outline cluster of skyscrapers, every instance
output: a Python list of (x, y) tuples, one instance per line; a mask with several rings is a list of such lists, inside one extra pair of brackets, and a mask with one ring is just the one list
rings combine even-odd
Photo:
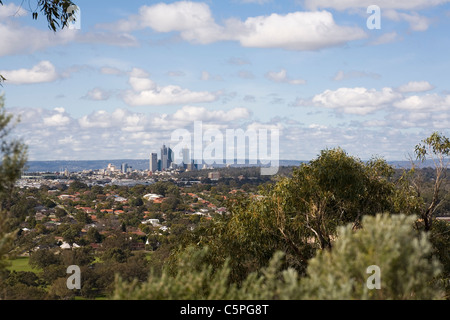
[[(180, 166), (175, 163), (174, 153), (172, 149), (164, 145), (161, 147), (160, 160), (157, 153), (151, 153), (150, 158), (150, 164), (149, 168), (151, 172), (164, 171), (172, 169), (176, 169)], [(181, 167), (187, 170), (196, 170), (197, 166), (191, 159), (190, 154), (190, 150), (186, 147), (182, 149), (182, 155), (183, 159), (182, 160)]]

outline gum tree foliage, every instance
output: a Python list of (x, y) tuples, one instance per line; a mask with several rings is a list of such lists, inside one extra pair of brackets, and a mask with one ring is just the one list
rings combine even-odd
[[(1, 146), (0, 185), (0, 269), (2, 266), (2, 259), (10, 250), (9, 246), (14, 235), (8, 228), (7, 224), (9, 200), (15, 182), (20, 176), (21, 171), (25, 166), (27, 159), (27, 147), (21, 142), (17, 140), (8, 140), (8, 135), (11, 129), (12, 116), (7, 114), (4, 109), (4, 98), (0, 96), (0, 142)], [(39, 15), (39, 10), (46, 18), (48, 23), (48, 27), (54, 32), (67, 26), (70, 21), (75, 19), (74, 12), (68, 9), (76, 5), (71, 0), (36, 0), (36, 9), (32, 12), (32, 17), (35, 21)], [(7, 80), (4, 76), (0, 75), (0, 86)], [(2, 6), (4, 1), (0, 0)]]
[[(116, 276), (113, 299), (124, 300), (198, 300), (202, 299), (215, 300), (269, 300), (320, 299), (324, 300), (341, 299), (443, 299), (442, 291), (431, 284), (433, 279), (440, 271), (439, 263), (429, 257), (431, 246), (426, 233), (417, 234), (412, 225), (416, 218), (412, 216), (386, 214), (382, 215), (363, 217), (362, 228), (355, 231), (352, 223), (340, 228), (333, 249), (320, 251), (309, 262), (307, 277), (302, 277), (294, 268), (284, 268), (285, 254), (279, 251), (275, 253), (266, 266), (249, 274), (239, 285), (230, 281), (231, 272), (230, 259), (226, 259), (220, 267), (216, 268), (205, 262), (210, 248), (189, 246), (180, 255), (172, 267), (165, 266), (160, 274), (151, 272), (147, 281), (126, 281)], [(366, 274), (367, 267), (375, 264), (381, 268), (381, 290), (369, 290), (366, 284), (370, 274)]]
[(8, 222), (10, 214), (11, 201), (15, 183), (20, 177), (27, 160), (27, 148), (20, 140), (9, 138), (13, 125), (13, 116), (7, 113), (4, 107), (4, 98), (0, 95), (0, 270), (2, 267), (3, 258), (7, 256), (11, 250), (11, 243), (16, 234), (17, 230), (10, 230)]
[[(416, 159), (423, 162), (427, 159), (432, 159), (435, 169), (436, 177), (434, 181), (432, 197), (430, 203), (424, 205), (421, 209), (420, 216), (423, 221), (425, 231), (431, 230), (435, 212), (439, 205), (441, 200), (440, 192), (446, 179), (447, 170), (450, 164), (450, 140), (439, 132), (435, 132), (418, 144), (415, 148)], [(413, 184), (418, 195), (421, 195), (421, 184)]]
[[(30, 9), (32, 12), (32, 19), (37, 21), (40, 12), (46, 17), (48, 24), (49, 29), (55, 32), (61, 28), (67, 27), (69, 22), (73, 19), (75, 19), (75, 13), (72, 9), (76, 8), (75, 4), (69, 0), (35, 0), (36, 4), (34, 10), (30, 2)], [(3, 5), (3, 1), (0, 0), (0, 5)]]
[[(71, 9), (76, 9), (76, 5), (72, 1), (68, 0), (36, 0), (36, 5), (33, 9), (30, 2), (30, 11), (32, 11), (32, 19), (37, 20), (41, 12), (47, 20), (48, 25), (49, 29), (55, 32), (60, 29), (67, 27), (70, 21), (75, 21), (76, 17), (76, 12)], [(0, 75), (0, 85), (7, 80), (4, 76)], [(0, 0), (0, 5), (3, 5), (3, 1)]]

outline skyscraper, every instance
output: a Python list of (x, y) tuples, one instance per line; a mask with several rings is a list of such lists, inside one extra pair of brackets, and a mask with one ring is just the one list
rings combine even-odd
[(167, 164), (168, 160), (168, 150), (164, 144), (161, 149), (161, 170), (164, 170), (168, 168)]
[(187, 166), (190, 162), (190, 152), (189, 148), (186, 147), (182, 149), (183, 163), (184, 168), (188, 167)]
[(158, 171), (158, 164), (157, 153), (151, 153), (150, 158), (150, 170), (151, 172), (155, 172)]
[(171, 148), (167, 148), (164, 144), (161, 149), (161, 170), (165, 170), (169, 168), (174, 160), (174, 153), (172, 149)]

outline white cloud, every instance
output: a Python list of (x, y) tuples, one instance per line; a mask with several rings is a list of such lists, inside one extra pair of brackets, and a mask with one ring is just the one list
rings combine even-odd
[(21, 121), (15, 129), (16, 134), (20, 136), (29, 147), (30, 160), (97, 160), (127, 158), (132, 159), (146, 159), (150, 152), (157, 152), (162, 143), (170, 143), (172, 134), (175, 129), (184, 128), (193, 133), (193, 121), (202, 121), (205, 129), (214, 128), (223, 131), (229, 129), (257, 130), (262, 129), (278, 129), (280, 133), (280, 159), (309, 160), (316, 157), (320, 150), (340, 146), (351, 154), (368, 160), (374, 153), (391, 159), (402, 160), (426, 134), (415, 131), (405, 134), (401, 129), (418, 128), (436, 128), (444, 130), (449, 129), (450, 119), (449, 112), (445, 112), (429, 114), (426, 110), (411, 112), (406, 110), (391, 114), (384, 120), (369, 119), (361, 123), (356, 122), (335, 126), (317, 121), (303, 124), (292, 122), (284, 118), (273, 119), (268, 122), (261, 122), (253, 119), (250, 111), (244, 108), (237, 108), (226, 110), (209, 110), (202, 107), (186, 106), (170, 114), (143, 114), (121, 109), (117, 109), (111, 112), (105, 111), (97, 111), (76, 119), (59, 107), (52, 110), (31, 108), (23, 109), (12, 108), (8, 111), (21, 116)]
[(336, 24), (331, 13), (326, 11), (304, 12), (295, 12), (282, 15), (274, 13), (268, 16), (249, 17), (244, 21), (234, 18), (226, 19), (222, 26), (216, 22), (207, 4), (187, 1), (180, 1), (169, 4), (161, 3), (150, 6), (141, 6), (138, 14), (112, 24), (97, 26), (101, 28), (114, 29), (123, 32), (128, 32), (145, 28), (150, 28), (157, 32), (164, 33), (177, 32), (183, 40), (199, 44), (207, 44), (220, 41), (238, 41), (243, 47), (268, 48), (281, 48), (291, 50), (316, 50), (328, 47), (342, 45), (350, 41), (362, 39), (368, 37), (361, 27), (340, 26)]
[(291, 78), (287, 76), (287, 71), (284, 69), (280, 70), (282, 71), (276, 72), (269, 72), (265, 75), (267, 79), (279, 83), (288, 83), (294, 85), (299, 85), (306, 84), (306, 80), (302, 79), (291, 79)]
[(58, 80), (59, 76), (55, 68), (51, 62), (47, 61), (41, 61), (30, 69), (5, 70), (1, 70), (0, 73), (6, 78), (8, 83), (20, 85), (21, 84), (29, 84), (51, 82)]
[(68, 116), (66, 116), (61, 113), (57, 113), (52, 116), (43, 118), (43, 123), (45, 126), (54, 127), (62, 126), (66, 126), (70, 124), (71, 120)]
[(50, 47), (68, 43), (75, 40), (76, 36), (76, 32), (73, 32), (74, 30), (65, 29), (55, 33), (48, 30), (44, 31), (29, 27), (23, 26), (14, 21), (12, 22), (0, 23), (0, 43), (2, 44), (0, 47), (0, 56), (4, 56), (18, 54), (30, 53)]
[(340, 88), (336, 90), (327, 90), (313, 97), (312, 102), (314, 105), (327, 108), (334, 109), (340, 112), (351, 114), (366, 115), (379, 110), (396, 101), (401, 98), (401, 94), (396, 92), (390, 88), (383, 88), (379, 91), (372, 89), (368, 89), (361, 87), (357, 87), (355, 88)]
[(305, 0), (304, 3), (307, 8), (313, 10), (320, 8), (332, 8), (338, 10), (344, 10), (358, 8), (366, 8), (374, 4), (378, 5), (380, 8), (387, 9), (393, 9), (414, 10), (432, 7), (440, 5), (446, 3), (450, 2), (450, 0), (399, 0), (395, 1), (389, 0), (379, 0), (375, 2), (372, 0)]
[(282, 48), (290, 50), (316, 50), (328, 47), (342, 45), (350, 41), (362, 39), (366, 37), (365, 32), (361, 29), (356, 27), (340, 26), (336, 24), (331, 13), (326, 11), (315, 12), (295, 12), (284, 15), (274, 14), (267, 16), (252, 17), (243, 22), (234, 22), (234, 28), (240, 29), (240, 34), (237, 34), (237, 38), (243, 47), (270, 48)]
[(408, 97), (394, 103), (395, 108), (411, 111), (417, 111), (440, 112), (450, 112), (450, 95), (443, 96), (436, 94), (426, 94), (421, 96), (415, 95)]
[(268, 3), (273, 1), (271, 0), (240, 0), (240, 2), (245, 4), (249, 3), (262, 4)]
[(191, 122), (196, 121), (229, 122), (249, 118), (250, 114), (249, 110), (245, 108), (235, 108), (228, 111), (220, 110), (209, 110), (203, 107), (186, 106), (181, 109), (175, 112), (171, 118), (174, 120), (179, 121)]
[(404, 93), (415, 92), (423, 92), (433, 90), (435, 87), (428, 82), (426, 81), (412, 81), (397, 88), (397, 91)]
[(123, 93), (122, 99), (129, 105), (134, 106), (150, 106), (167, 105), (184, 104), (215, 101), (218, 97), (214, 94), (206, 91), (192, 91), (176, 85), (159, 86), (152, 80), (148, 78), (148, 73), (141, 69), (135, 68), (130, 74), (129, 82), (133, 90), (129, 90)]

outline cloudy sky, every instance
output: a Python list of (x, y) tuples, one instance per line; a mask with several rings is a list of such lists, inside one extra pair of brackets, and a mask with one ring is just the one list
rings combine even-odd
[[(419, 142), (435, 130), (450, 136), (450, 36), (450, 0), (284, 0), (156, 1), (75, 0), (81, 11), (77, 26), (53, 34), (42, 16), (36, 21), (31, 18), (34, 1), (6, 1), (0, 8), (0, 72), (7, 80), (0, 89), (4, 95), (7, 109), (22, 119), (14, 131), (29, 147), (29, 160), (75, 160), (142, 159), (159, 150), (161, 143), (172, 144), (171, 135), (178, 128), (192, 129), (195, 121), (201, 121), (205, 127), (220, 129), (277, 129), (280, 133), (280, 160), (311, 160), (323, 149), (339, 146), (361, 159), (380, 156), (388, 160), (405, 160)], [(380, 7), (380, 28), (369, 28), (368, 20), (374, 12), (366, 12), (373, 3)]]

